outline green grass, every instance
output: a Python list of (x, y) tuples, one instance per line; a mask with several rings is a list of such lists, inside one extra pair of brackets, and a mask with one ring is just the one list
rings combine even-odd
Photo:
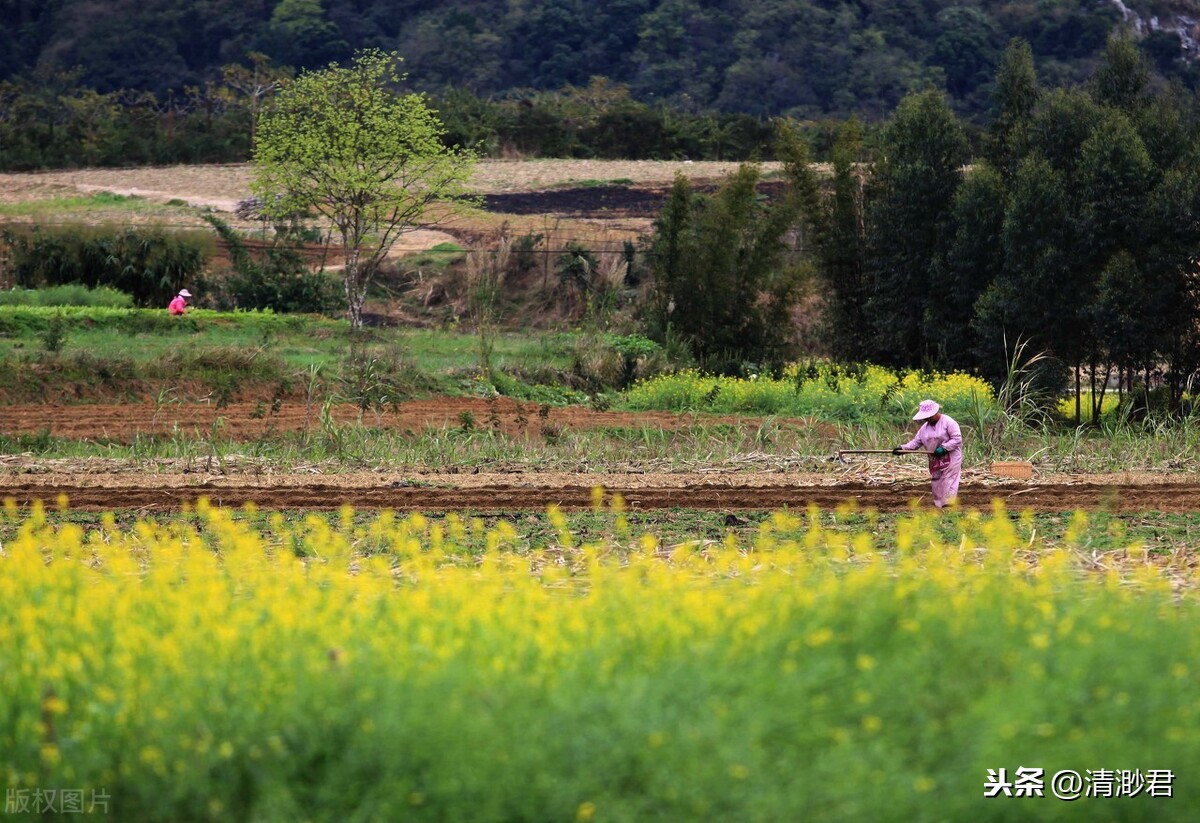
[(453, 242), (442, 242), (425, 251), (403, 257), (399, 260), (397, 265), (400, 269), (407, 270), (419, 269), (428, 270), (443, 270), (465, 259), (468, 251), (462, 246)]
[[(499, 334), (494, 341), (495, 384), (480, 382), (478, 376), (478, 338), (472, 333), (386, 328), (367, 329), (354, 338), (353, 348), (348, 323), (340, 319), (255, 312), (192, 311), (184, 317), (171, 317), (163, 310), (63, 307), (0, 306), (0, 389), (11, 402), (35, 402), (47, 396), (94, 399), (98, 393), (133, 397), (146, 390), (144, 384), (215, 376), (238, 387), (272, 391), (279, 382), (304, 383), (317, 371), (325, 388), (344, 382), (356, 383), (380, 375), (391, 381), (388, 395), (392, 400), (432, 393), (492, 395), (496, 391), (532, 401), (562, 404), (584, 398), (557, 385), (570, 365), (574, 334)], [(54, 330), (61, 327), (61, 341)]]
[[(85, 351), (99, 358), (124, 358), (136, 363), (151, 362), (184, 346), (191, 350), (227, 348), (267, 349), (293, 368), (333, 365), (348, 352), (349, 324), (341, 319), (253, 312), (220, 312), (196, 309), (183, 318), (173, 318), (158, 309), (112, 309), (0, 306), (0, 359), (39, 348), (39, 335), (54, 316), (61, 314), (67, 321), (65, 352)], [(369, 329), (362, 338), (366, 346), (389, 347), (412, 360), (417, 368), (430, 374), (474, 369), (478, 361), (478, 339), (474, 334), (400, 329)], [(566, 333), (543, 335), (507, 333), (496, 336), (494, 356), (503, 368), (568, 367), (570, 360), (569, 348), (574, 336)]]
[(589, 178), (580, 180), (572, 179), (555, 184), (550, 188), (559, 189), (592, 188), (615, 186), (633, 186), (635, 181), (629, 178), (599, 179), (593, 179)]
[(34, 289), (15, 288), (11, 290), (0, 291), (0, 306), (101, 306), (117, 308), (133, 308), (133, 299), (131, 295), (108, 287), (89, 288), (79, 284), (64, 285)]
[(336, 352), (344, 348), (348, 325), (343, 321), (313, 317), (290, 316), (253, 312), (222, 312), (195, 310), (184, 317), (170, 317), (164, 309), (101, 309), (89, 307), (7, 307), (0, 307), (0, 359), (38, 349), (38, 337), (53, 317), (61, 315), (67, 322), (64, 352), (86, 352), (99, 359), (124, 359), (136, 364), (148, 363), (185, 347), (189, 350), (234, 348), (251, 350), (265, 345), (286, 362), (297, 367), (334, 360)]
[[(478, 364), (479, 339), (475, 334), (462, 332), (451, 333), (428, 330), (409, 330), (396, 332), (396, 340), (408, 352), (420, 369), (433, 373), (440, 373), (474, 369)], [(502, 368), (535, 369), (539, 367), (566, 368), (570, 365), (570, 347), (578, 335), (571, 333), (550, 333), (504, 332), (496, 335), (494, 340), (493, 363)]]
[(13, 217), (46, 218), (68, 216), (77, 216), (83, 213), (98, 211), (118, 211), (138, 214), (178, 212), (181, 207), (190, 208), (184, 203), (171, 203), (165, 204), (132, 195), (122, 195), (103, 191), (85, 195), (57, 197), (14, 203), (0, 204), (0, 216)]

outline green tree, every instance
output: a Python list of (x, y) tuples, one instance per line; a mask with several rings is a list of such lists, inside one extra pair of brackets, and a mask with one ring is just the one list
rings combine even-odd
[(1140, 244), (1146, 199), (1160, 177), (1142, 140), (1127, 117), (1120, 112), (1109, 109), (1080, 149), (1073, 190), (1079, 201), (1076, 217), (1079, 233), (1080, 257), (1101, 265), (1119, 249), (1133, 250)]
[(1014, 178), (1001, 232), (1001, 251), (1004, 262), (1003, 270), (988, 286), (977, 302), (974, 323), (981, 368), (989, 379), (1002, 380), (1008, 355), (1006, 350), (1020, 341), (1027, 341), (1031, 350), (1047, 352), (1060, 358), (1060, 331), (1072, 318), (1060, 314), (1060, 306), (1071, 312), (1074, 293), (1070, 287), (1070, 245), (1072, 230), (1066, 178), (1042, 157), (1033, 154), (1022, 162)]
[(226, 65), (221, 70), (221, 81), (228, 91), (228, 98), (238, 106), (244, 109), (250, 121), (251, 146), (256, 141), (258, 120), (263, 107), (285, 81), (291, 77), (292, 73), (290, 69), (272, 66), (268, 57), (258, 52), (252, 52), (247, 55), (248, 66), (237, 64)]
[(504, 78), (506, 34), (494, 32), (473, 14), (449, 8), (420, 17), (415, 23), (408, 25), (398, 43), (398, 48), (411, 66), (419, 66), (420, 89), (441, 92), (457, 87), (478, 91), (503, 89), (506, 85)]
[(1024, 336), (1028, 338), (1036, 333), (1064, 364), (1074, 367), (1076, 411), (1075, 421), (1080, 422), (1081, 364), (1095, 349), (1097, 338), (1093, 324), (1097, 272), (1092, 268), (1094, 257), (1080, 258), (1084, 250), (1079, 241), (1077, 214), (1078, 199), (1073, 196), (1073, 175), (1044, 167), (1035, 156), (1021, 168), (1007, 216), (1005, 228), (1006, 264), (1022, 281), (1026, 315), (1031, 324)]
[(775, 124), (774, 154), (783, 165), (783, 175), (788, 185), (785, 196), (796, 210), (796, 248), (802, 254), (811, 254), (821, 245), (822, 237), (828, 232), (827, 221), (821, 210), (822, 195), (819, 181), (813, 166), (809, 147), (796, 122), (780, 118)]
[(732, 61), (727, 46), (729, 39), (729, 19), (720, 5), (700, 3), (695, 0), (664, 0), (641, 17), (637, 46), (634, 52), (637, 68), (635, 88), (641, 95), (654, 94), (682, 102), (699, 101), (706, 103), (712, 101), (719, 90), (725, 65)]
[(497, 124), (499, 117), (499, 105), (493, 101), (478, 97), (466, 89), (451, 87), (437, 98), (437, 113), (446, 130), (443, 140), (451, 145), (459, 145), (483, 155), (498, 153)]
[(1034, 65), (1032, 51), (1028, 42), (1014, 37), (1003, 56), (996, 77), (992, 101), (994, 110), (992, 122), (987, 136), (985, 155), (998, 170), (1009, 178), (1015, 172), (1018, 159), (1015, 155), (1014, 136), (1028, 122), (1038, 103), (1041, 93)]
[(1200, 246), (1200, 222), (1195, 218), (1200, 212), (1200, 159), (1194, 151), (1187, 159), (1168, 171), (1149, 198), (1142, 227), (1147, 239), (1144, 263), (1143, 289), (1150, 295), (1142, 321), (1160, 332), (1156, 355), (1167, 364), (1167, 380), (1175, 407), (1180, 405), (1188, 377), (1200, 371), (1200, 276), (1195, 263), (1195, 249)]
[(1111, 36), (1103, 53), (1100, 64), (1090, 80), (1089, 86), (1095, 100), (1100, 104), (1115, 107), (1127, 113), (1133, 113), (1145, 104), (1147, 87), (1150, 79), (1150, 69), (1146, 59), (1129, 35), (1118, 32)]
[(833, 182), (831, 195), (821, 203), (817, 254), (821, 281), (825, 288), (828, 336), (837, 355), (852, 361), (864, 360), (868, 354), (868, 342), (863, 332), (867, 328), (866, 301), (868, 296), (865, 263), (864, 171), (862, 167), (862, 126), (857, 120), (851, 120), (839, 127), (832, 151)]
[(1037, 108), (1016, 137), (1013, 153), (1019, 164), (1033, 154), (1039, 154), (1056, 169), (1070, 176), (1079, 162), (1083, 146), (1105, 116), (1102, 108), (1085, 91), (1078, 89), (1058, 89), (1044, 95)]
[(969, 369), (976, 365), (977, 342), (972, 323), (977, 302), (989, 285), (1003, 275), (1002, 236), (1008, 193), (1003, 176), (985, 161), (975, 165), (956, 193), (953, 205), (954, 235), (947, 251), (944, 264), (936, 267), (930, 284), (940, 296), (938, 303), (927, 313), (926, 326), (937, 353), (935, 360), (946, 367)]
[[(1163, 317), (1163, 291), (1152, 287), (1148, 273), (1128, 252), (1122, 251), (1113, 256), (1099, 273), (1098, 292), (1094, 320), (1099, 338), (1104, 341), (1105, 363), (1115, 365), (1122, 385), (1126, 382), (1123, 376), (1143, 368), (1148, 375), (1166, 339), (1162, 325), (1149, 319)], [(1093, 386), (1092, 419), (1098, 419), (1107, 380), (1100, 382), (1099, 393)]]
[(352, 328), (360, 328), (367, 289), (383, 258), (401, 235), (427, 220), (434, 201), (442, 201), (440, 216), (467, 202), (461, 199), (474, 158), (469, 153), (441, 144), (442, 126), (419, 95), (398, 95), (392, 87), (401, 80), (398, 55), (371, 50), (359, 53), (349, 67), (330, 66), (322, 71), (306, 72), (282, 88), (274, 104), (261, 118), (254, 158), (254, 191), (262, 200), (264, 214), (282, 217), (311, 210), (330, 222), (341, 239), (344, 257), (343, 281)]
[(1183, 160), (1191, 144), (1193, 129), (1189, 111), (1191, 93), (1177, 84), (1173, 84), (1153, 97), (1133, 115), (1135, 126), (1155, 166), (1163, 170), (1171, 168)]
[(104, 150), (114, 142), (112, 138), (118, 117), (118, 105), (115, 94), (102, 95), (90, 89), (80, 89), (75, 95), (60, 97), (60, 102), (69, 112), (68, 130), (85, 163), (89, 165), (97, 165), (104, 156)]
[(982, 10), (966, 6), (954, 5), (938, 13), (936, 20), (941, 32), (933, 43), (932, 60), (946, 71), (948, 90), (957, 97), (965, 97), (978, 87), (984, 84), (996, 65), (997, 51), (997, 32), (992, 22)]
[(650, 252), (651, 270), (654, 286), (650, 294), (648, 319), (650, 336), (665, 344), (674, 336), (674, 294), (684, 288), (689, 239), (692, 234), (697, 196), (685, 175), (677, 173), (667, 200), (654, 222)]
[[(1105, 108), (1103, 117), (1081, 148), (1072, 190), (1079, 205), (1073, 210), (1077, 236), (1072, 263), (1077, 273), (1073, 280), (1086, 288), (1078, 295), (1079, 302), (1086, 305), (1089, 293), (1094, 295), (1092, 313), (1084, 339), (1093, 343), (1086, 355), (1091, 388), (1092, 419), (1098, 418), (1103, 392), (1114, 359), (1113, 349), (1130, 348), (1142, 335), (1126, 325), (1105, 328), (1105, 319), (1117, 312), (1127, 317), (1130, 307), (1138, 306), (1152, 291), (1146, 281), (1146, 270), (1133, 261), (1144, 245), (1146, 202), (1159, 176), (1143, 142), (1126, 115), (1116, 108)], [(1097, 378), (1103, 372), (1103, 378), (1097, 388)]]
[(272, 13), (271, 21), (277, 41), (275, 56), (286, 65), (311, 66), (336, 58), (346, 52), (348, 45), (341, 37), (336, 25), (327, 20), (321, 0), (281, 0)]
[(932, 91), (906, 96), (884, 132), (880, 161), (876, 164), (868, 206), (868, 240), (866, 264), (870, 286), (867, 314), (872, 337), (870, 359), (890, 365), (936, 364), (936, 349), (927, 327), (927, 316), (952, 310), (930, 283), (934, 269), (945, 264), (943, 258), (953, 234), (953, 204), (969, 155), (966, 135), (940, 92)]
[(654, 289), (650, 304), (649, 336), (665, 344), (683, 339), (702, 366), (717, 372), (739, 373), (747, 362), (761, 366), (778, 364), (784, 360), (791, 326), (788, 316), (803, 271), (790, 254), (787, 234), (800, 216), (798, 198), (786, 197), (775, 203), (765, 203), (757, 195), (758, 167), (744, 164), (711, 196), (695, 195), (685, 177), (677, 177), (671, 196), (656, 223), (651, 249)]

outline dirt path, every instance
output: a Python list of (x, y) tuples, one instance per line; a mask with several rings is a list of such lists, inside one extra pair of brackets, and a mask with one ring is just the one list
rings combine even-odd
[[(660, 484), (635, 476), (544, 475), (529, 473), (506, 476), (464, 477), (423, 477), (287, 476), (227, 479), (190, 476), (90, 476), (84, 479), (52, 475), (21, 483), (10, 477), (0, 478), (0, 499), (11, 498), (25, 506), (38, 499), (51, 508), (65, 494), (74, 510), (138, 509), (144, 511), (175, 511), (204, 497), (221, 506), (240, 506), (249, 502), (268, 509), (335, 509), (346, 504), (362, 509), (387, 509), (433, 513), (449, 510), (511, 511), (542, 510), (553, 504), (567, 510), (585, 510), (592, 506), (592, 487), (602, 484), (610, 495), (619, 492), (631, 511), (684, 508), (714, 511), (800, 509), (813, 505), (829, 510), (848, 503), (885, 512), (905, 511), (914, 501), (929, 505), (927, 483), (816, 483), (782, 481), (780, 475), (740, 476), (714, 480), (700, 476), (675, 476)], [(994, 499), (1002, 499), (1011, 510), (1056, 511), (1086, 510), (1188, 512), (1200, 511), (1200, 481), (1146, 484), (1075, 483), (1011, 484), (965, 484), (960, 491), (960, 503), (967, 508), (988, 509)]]

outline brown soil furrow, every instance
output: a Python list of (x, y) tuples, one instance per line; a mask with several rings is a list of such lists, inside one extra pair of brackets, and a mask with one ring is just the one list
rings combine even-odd
[[(0, 434), (35, 434), (48, 429), (53, 436), (74, 439), (100, 439), (110, 442), (129, 443), (138, 435), (168, 435), (178, 430), (187, 437), (209, 437), (218, 418), (223, 421), (219, 436), (237, 441), (251, 440), (271, 431), (287, 432), (319, 429), (320, 405), (306, 406), (302, 400), (285, 400), (277, 412), (270, 412), (269, 403), (239, 402), (220, 407), (211, 403), (167, 404), (156, 408), (153, 403), (58, 405), (5, 405), (0, 410)], [(365, 426), (419, 432), (425, 428), (458, 427), (465, 412), (472, 416), (476, 428), (498, 428), (508, 434), (537, 434), (544, 428), (648, 427), (671, 430), (685, 429), (695, 424), (744, 423), (757, 418), (713, 415), (698, 416), (671, 412), (633, 412), (599, 411), (578, 407), (547, 407), (500, 398), (493, 401), (470, 397), (440, 398), (404, 402), (376, 413), (347, 404), (330, 408), (332, 419), (343, 424), (361, 420)], [(834, 431), (834, 427), (805, 420), (805, 425), (821, 425), (822, 430)]]
[[(170, 512), (204, 497), (221, 506), (240, 506), (246, 503), (273, 509), (333, 509), (343, 506), (429, 512), (459, 509), (498, 511), (541, 510), (553, 504), (568, 510), (583, 510), (592, 506), (592, 489), (586, 486), (499, 485), (462, 488), (396, 487), (390, 484), (374, 488), (321, 483), (298, 487), (202, 485), (170, 488), (159, 484), (110, 488), (95, 485), (10, 483), (0, 485), (0, 498), (11, 498), (23, 505), (39, 500), (51, 507), (60, 495), (66, 494), (72, 508), (86, 510), (139, 509)], [(734, 510), (803, 509), (813, 504), (825, 510), (853, 502), (859, 507), (891, 512), (906, 510), (915, 501), (928, 503), (928, 487), (924, 484), (873, 486), (855, 483), (832, 486), (775, 486), (709, 485), (645, 488), (610, 488), (607, 493), (620, 493), (631, 510), (686, 508), (708, 510)], [(1014, 510), (1057, 511), (1103, 508), (1116, 511), (1200, 512), (1200, 483), (1170, 483), (1132, 486), (1089, 484), (1075, 484), (964, 486), (959, 496), (963, 507), (986, 508), (998, 497)]]

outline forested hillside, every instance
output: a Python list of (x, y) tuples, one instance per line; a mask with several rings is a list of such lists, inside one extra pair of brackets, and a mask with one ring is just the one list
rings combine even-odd
[(80, 66), (79, 84), (102, 93), (132, 89), (163, 95), (218, 78), (222, 66), (245, 62), (249, 52), (260, 52), (282, 67), (314, 67), (349, 56), (356, 48), (377, 47), (401, 52), (415, 87), (439, 94), (452, 86), (482, 96), (587, 85), (594, 75), (628, 86), (634, 99), (691, 111), (708, 110), (763, 116), (886, 118), (907, 91), (931, 85), (945, 89), (958, 113), (977, 119), (986, 113), (990, 80), (1008, 39), (1019, 35), (1031, 44), (1040, 76), (1052, 87), (1081, 80), (1089, 74), (1112, 28), (1121, 21), (1141, 29), (1140, 45), (1162, 77), (1178, 77), (1194, 88), (1196, 73), (1180, 43), (1189, 36), (1191, 0), (1052, 0), (1036, 3), (1019, 0), (568, 0), (488, 2), (479, 0), (0, 0), (0, 81)]

